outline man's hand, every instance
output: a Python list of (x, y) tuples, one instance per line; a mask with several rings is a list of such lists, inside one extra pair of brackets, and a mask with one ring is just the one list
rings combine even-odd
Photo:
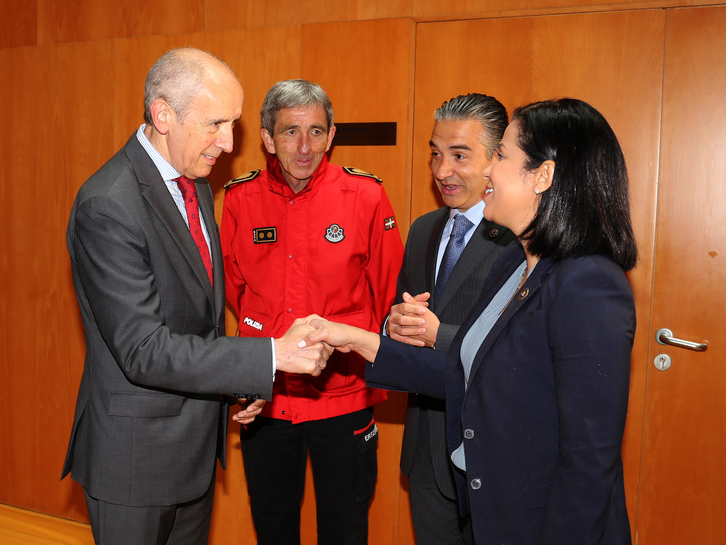
[(241, 409), (231, 417), (234, 421), (244, 425), (250, 424), (261, 411), (266, 401), (260, 399), (250, 402), (246, 399), (242, 398), (243, 399), (238, 399), (238, 403), (241, 405)]
[(431, 346), (435, 344), (440, 322), (437, 316), (428, 309), (429, 292), (419, 294), (414, 297), (405, 291), (403, 295), (404, 302), (392, 306), (387, 325), (387, 332), (390, 338), (402, 342), (416, 346)]
[(321, 341), (302, 348), (298, 346), (301, 340), (316, 329), (305, 323), (318, 317), (313, 315), (306, 318), (298, 318), (283, 336), (279, 339), (275, 339), (276, 365), (278, 371), (318, 376), (327, 364), (327, 361), (334, 349)]

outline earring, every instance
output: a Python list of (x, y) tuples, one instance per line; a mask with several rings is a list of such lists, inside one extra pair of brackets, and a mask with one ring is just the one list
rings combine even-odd
[(540, 190), (539, 189), (535, 189), (535, 194), (540, 194)]

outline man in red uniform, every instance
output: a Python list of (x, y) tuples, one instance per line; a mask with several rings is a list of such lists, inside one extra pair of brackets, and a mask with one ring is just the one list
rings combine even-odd
[[(315, 313), (327, 318), (377, 332), (395, 297), (397, 274), (402, 262), (403, 248), (395, 217), (379, 178), (356, 169), (329, 164), (326, 155), (335, 134), (331, 102), (319, 85), (303, 80), (277, 82), (268, 93), (261, 109), (261, 136), (269, 154), (266, 171), (254, 171), (227, 183), (221, 232), (228, 299), (239, 316), (239, 336), (274, 336), (285, 331), (295, 318)], [(367, 542), (369, 505), (375, 487), (377, 472), (376, 446), (377, 434), (372, 405), (386, 399), (385, 392), (364, 386), (364, 361), (355, 354), (334, 353), (320, 377), (311, 380), (280, 372), (276, 375), (272, 402), (265, 405), (259, 418), (242, 430), (242, 448), (254, 523), (260, 544), (299, 544), (300, 506), (304, 489), (307, 455), (309, 451), (316, 495), (318, 544), (359, 544)]]

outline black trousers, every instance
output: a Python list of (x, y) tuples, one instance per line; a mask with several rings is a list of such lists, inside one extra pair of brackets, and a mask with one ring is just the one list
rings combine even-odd
[(215, 470), (208, 490), (201, 498), (181, 504), (164, 506), (153, 506), (137, 507), (113, 504), (95, 499), (85, 492), (86, 501), (93, 535), (96, 545), (128, 545), (132, 544), (157, 545), (206, 545), (209, 537), (215, 484)]
[(294, 424), (288, 421), (259, 417), (250, 425), (242, 429), (242, 453), (251, 502), (251, 509), (259, 545), (300, 545), (300, 508), (304, 492), (307, 455), (310, 454), (317, 509), (318, 545), (367, 544), (368, 530), (368, 510), (375, 487), (377, 475), (377, 429), (373, 420), (373, 408), (331, 418)]

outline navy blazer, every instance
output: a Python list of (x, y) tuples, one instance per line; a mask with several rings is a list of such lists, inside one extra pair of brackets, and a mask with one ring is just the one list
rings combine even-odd
[(622, 269), (607, 257), (597, 255), (554, 262), (542, 258), (477, 350), (467, 386), (459, 356), (463, 338), (493, 297), (526, 257), (517, 241), (503, 252), (486, 282), (482, 296), (459, 331), (448, 353), (406, 345), (383, 337), (376, 361), (368, 366), (366, 376), (369, 386), (412, 391), (446, 399), (448, 451), (453, 452), (465, 440), (467, 473), (456, 471), (460, 505), (469, 505), (476, 544), (549, 545), (626, 544), (631, 542), (624, 492), (621, 447), (628, 402), (630, 359), (636, 323), (633, 293)]

